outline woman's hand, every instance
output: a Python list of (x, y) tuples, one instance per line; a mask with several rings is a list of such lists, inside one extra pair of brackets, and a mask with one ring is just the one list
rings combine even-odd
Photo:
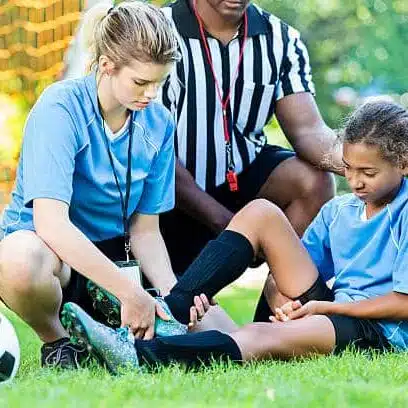
[(132, 287), (127, 295), (121, 298), (121, 327), (128, 326), (136, 338), (147, 340), (152, 339), (154, 335), (155, 317), (158, 316), (167, 322), (170, 318), (155, 299), (142, 289)]

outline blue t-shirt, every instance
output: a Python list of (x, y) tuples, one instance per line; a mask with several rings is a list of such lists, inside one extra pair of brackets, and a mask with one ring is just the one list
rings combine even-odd
[[(337, 197), (326, 204), (306, 231), (303, 237), (302, 241), (322, 276), (327, 280), (334, 277), (334, 286), (335, 302), (352, 302), (388, 294), (394, 291), (408, 295), (408, 182), (404, 178), (399, 192), (395, 199), (378, 213), (368, 220), (364, 217), (365, 211), (365, 204), (353, 194)], [(408, 349), (408, 321), (399, 322), (381, 320), (379, 323), (386, 338), (398, 349)]]
[[(47, 198), (59, 200), (69, 204), (70, 220), (92, 241), (104, 240), (123, 234), (122, 210), (120, 198), (109, 159), (106, 139), (103, 134), (102, 119), (98, 105), (95, 72), (87, 76), (77, 80), (69, 80), (56, 83), (45, 90), (30, 113), (25, 126), (23, 144), (12, 201), (4, 213), (2, 228), (6, 235), (20, 229), (34, 230), (32, 204), (35, 198)], [(152, 102), (144, 110), (133, 112), (132, 177), (128, 213), (156, 214), (173, 209), (175, 200), (174, 122), (169, 112), (160, 103)], [(129, 128), (112, 140), (108, 140), (122, 194), (125, 195), (126, 173), (128, 161)]]

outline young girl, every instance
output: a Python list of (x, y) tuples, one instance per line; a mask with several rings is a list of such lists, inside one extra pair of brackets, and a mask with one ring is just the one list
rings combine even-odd
[(108, 5), (96, 6), (87, 13), (84, 24), (90, 36), (88, 41), (94, 57), (91, 74), (78, 80), (62, 81), (46, 89), (31, 111), (26, 123), (16, 185), (11, 204), (5, 211), (2, 226), (6, 238), (0, 243), (0, 298), (32, 327), (46, 344), (42, 348), (42, 364), (76, 369), (85, 351), (71, 344), (59, 319), (59, 310), (62, 302), (73, 300), (88, 310), (92, 309), (85, 287), (87, 278), (107, 288), (122, 301), (122, 324), (130, 326), (137, 338), (152, 338), (156, 313), (164, 319), (168, 318), (159, 303), (132, 280), (121, 273), (114, 261), (126, 261), (132, 254), (140, 260), (144, 274), (154, 286), (167, 293), (176, 281), (158, 227), (158, 214), (174, 207), (174, 124), (167, 110), (153, 100), (161, 83), (165, 80), (173, 64), (179, 57), (177, 41), (170, 24), (159, 9), (141, 2), (124, 2), (113, 8)]
[[(210, 298), (222, 287), (234, 280), (257, 254), (264, 254), (280, 292), (294, 301), (280, 310), (271, 323), (256, 323), (245, 326), (228, 335), (213, 331), (146, 341), (135, 340), (135, 348), (130, 342), (117, 353), (111, 353), (110, 341), (121, 341), (117, 332), (101, 328), (75, 305), (66, 304), (65, 314), (73, 334), (87, 343), (101, 355), (113, 370), (126, 361), (136, 362), (137, 355), (149, 363), (167, 363), (174, 360), (190, 363), (209, 362), (213, 358), (229, 358), (235, 361), (258, 360), (272, 358), (287, 359), (292, 357), (340, 352), (350, 345), (361, 348), (406, 350), (408, 346), (408, 187), (405, 177), (408, 171), (408, 112), (399, 105), (386, 102), (366, 103), (352, 115), (342, 133), (344, 167), (347, 180), (353, 193), (333, 199), (323, 207), (300, 241), (281, 211), (271, 203), (264, 201), (253, 201), (234, 217), (226, 231), (208, 245), (165, 299), (175, 317), (182, 321), (188, 318), (187, 304), (191, 304), (193, 295), (203, 292)], [(324, 282), (334, 277), (333, 289), (329, 289)]]

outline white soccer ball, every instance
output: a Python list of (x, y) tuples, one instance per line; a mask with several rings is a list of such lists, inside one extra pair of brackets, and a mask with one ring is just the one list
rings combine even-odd
[(0, 313), (0, 386), (12, 380), (16, 374), (20, 361), (20, 351), (19, 342), (14, 328), (8, 319), (4, 315)]

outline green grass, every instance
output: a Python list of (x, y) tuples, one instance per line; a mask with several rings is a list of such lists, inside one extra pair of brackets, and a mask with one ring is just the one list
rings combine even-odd
[[(40, 369), (38, 364), (39, 342), (30, 329), (14, 316), (7, 312), (15, 324), (21, 342), (22, 352), (22, 363), (18, 376), (12, 385), (0, 388), (0, 407), (28, 407), (32, 408), (71, 407), (180, 407), (214, 406), (221, 407), (267, 407), (407, 407), (408, 354), (391, 354), (383, 356), (373, 356), (349, 352), (340, 357), (333, 356), (289, 363), (273, 362), (249, 365), (245, 367), (219, 365), (203, 371), (186, 373), (178, 366), (163, 369), (154, 374), (133, 372), (114, 378), (96, 366), (76, 372), (58, 372)], [(218, 300), (240, 324), (251, 319), (258, 291), (238, 289), (222, 293)]]

